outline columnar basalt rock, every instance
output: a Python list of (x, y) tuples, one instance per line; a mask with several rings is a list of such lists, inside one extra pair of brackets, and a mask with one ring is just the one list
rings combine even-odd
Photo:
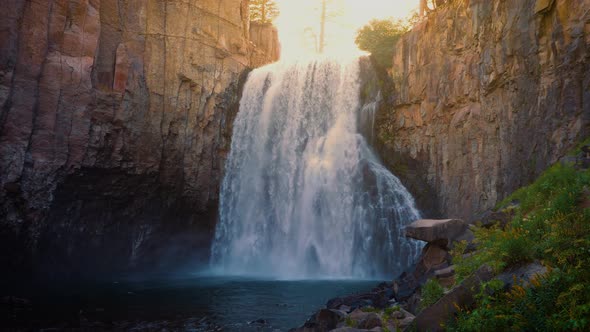
[(427, 210), (433, 201), (437, 203), (432, 214), (456, 217), (469, 221), (476, 214), (492, 207), (511, 192), (535, 179), (543, 170), (561, 157), (582, 138), (589, 134), (590, 110), (590, 0), (527, 0), (509, 1), (472, 0), (468, 1), (448, 1), (401, 39), (396, 49), (390, 74), (395, 88), (389, 91), (392, 99), (378, 113), (377, 145), (381, 156), (395, 171), (405, 164), (410, 172), (396, 171), (415, 195), (419, 204)]
[(64, 271), (91, 257), (95, 259), (94, 268), (109, 269), (107, 262), (116, 256), (118, 269), (140, 264), (148, 252), (173, 244), (175, 249), (166, 253), (178, 259), (196, 247), (206, 248), (215, 217), (219, 184), (231, 130), (231, 123), (239, 102), (239, 83), (243, 73), (251, 64), (252, 53), (257, 55), (256, 66), (276, 60), (279, 52), (273, 49), (258, 50), (250, 41), (247, 0), (204, 1), (128, 0), (61, 0), (39, 1), (11, 0), (4, 2), (0, 26), (0, 238), (2, 252), (18, 252), (12, 257), (2, 256), (10, 268), (20, 266), (32, 259), (63, 264)]
[(281, 46), (279, 42), (278, 31), (276, 27), (273, 24), (267, 23), (252, 22), (250, 26), (250, 40), (256, 47), (251, 57), (251, 63), (253, 67), (256, 67), (268, 63), (268, 58), (274, 59), (280, 57)]

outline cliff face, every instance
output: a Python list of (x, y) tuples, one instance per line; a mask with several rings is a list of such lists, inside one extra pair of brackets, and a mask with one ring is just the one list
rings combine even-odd
[(555, 162), (583, 137), (588, 136), (590, 119), (590, 0), (522, 0), (514, 1), (464, 0), (451, 2), (440, 8), (401, 40), (394, 56), (394, 66), (390, 74), (395, 85), (389, 101), (378, 113), (378, 147), (382, 156), (404, 180), (428, 214), (470, 219), (479, 212), (490, 208), (514, 190), (532, 181), (549, 165)]
[(194, 0), (188, 1), (144, 0), (56, 0), (40, 1), (4, 0), (0, 29), (0, 251), (15, 255), (2, 254), (2, 266), (9, 270), (23, 267), (61, 272), (84, 271), (90, 274), (100, 271), (124, 270), (161, 264), (175, 265), (205, 257), (215, 220), (219, 182), (231, 132), (231, 123), (239, 103), (239, 83), (255, 54), (257, 66), (276, 60), (279, 54), (271, 48), (258, 49), (250, 42), (247, 0)]

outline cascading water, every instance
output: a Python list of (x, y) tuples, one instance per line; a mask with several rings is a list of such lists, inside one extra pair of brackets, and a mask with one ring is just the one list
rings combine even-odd
[(402, 227), (419, 218), (413, 199), (397, 178), (382, 166), (357, 128), (363, 107), (360, 103), (359, 61), (344, 63), (328, 60), (318, 60), (306, 63), (274, 64), (253, 71), (247, 81), (234, 127), (231, 150), (221, 191), (219, 221), (212, 250), (212, 266), (221, 273), (254, 275), (282, 278), (391, 278), (414, 262), (421, 248), (421, 244), (404, 238)]

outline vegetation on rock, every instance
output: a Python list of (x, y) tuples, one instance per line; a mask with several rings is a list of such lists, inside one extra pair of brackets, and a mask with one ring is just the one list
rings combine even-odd
[(277, 5), (274, 0), (251, 0), (249, 5), (250, 13), (250, 20), (254, 22), (267, 23), (271, 23), (277, 18), (279, 14), (279, 10)]
[(516, 281), (509, 291), (489, 290), (481, 293), (474, 308), (463, 308), (458, 318), (449, 329), (459, 331), (518, 330), (536, 331), (559, 330), (588, 330), (590, 326), (590, 253), (590, 171), (571, 164), (555, 164), (533, 184), (519, 190), (499, 205), (505, 208), (512, 202), (519, 202), (518, 206), (511, 206), (515, 211), (512, 221), (502, 229), (501, 224), (488, 229), (481, 227), (476, 230), (476, 241), (479, 250), (469, 257), (462, 257), (462, 246), (455, 247), (454, 260), (459, 281), (484, 263), (500, 272), (533, 260), (538, 260), (549, 269), (546, 274), (532, 279), (529, 285)]
[(401, 21), (383, 20), (375, 20), (371, 20), (371, 21), (358, 31), (355, 42), (361, 50), (370, 52), (378, 65), (386, 68), (392, 66), (393, 54), (398, 41), (403, 34), (409, 30), (409, 26)]
[(421, 294), (421, 298), (420, 307), (423, 309), (428, 307), (437, 302), (444, 294), (444, 289), (436, 279), (429, 279), (422, 288)]

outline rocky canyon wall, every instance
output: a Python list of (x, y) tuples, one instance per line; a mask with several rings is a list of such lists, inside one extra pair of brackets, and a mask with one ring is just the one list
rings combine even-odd
[[(247, 0), (45, 0), (3, 0), (0, 24), (0, 235), (1, 265), (9, 271), (68, 274), (80, 272), (91, 275), (147, 268), (177, 266), (205, 258), (216, 217), (219, 183), (231, 133), (231, 124), (239, 103), (240, 81), (251, 64), (261, 65), (278, 59), (278, 40), (268, 40), (261, 49), (251, 42)], [(256, 27), (256, 34), (277, 38), (273, 26)]]
[(439, 8), (404, 37), (398, 45), (390, 74), (394, 88), (389, 90), (390, 98), (378, 114), (377, 147), (382, 157), (411, 189), (427, 214), (471, 219), (480, 212), (490, 208), (517, 188), (527, 184), (589, 134), (590, 112), (590, 0), (454, 0)]

